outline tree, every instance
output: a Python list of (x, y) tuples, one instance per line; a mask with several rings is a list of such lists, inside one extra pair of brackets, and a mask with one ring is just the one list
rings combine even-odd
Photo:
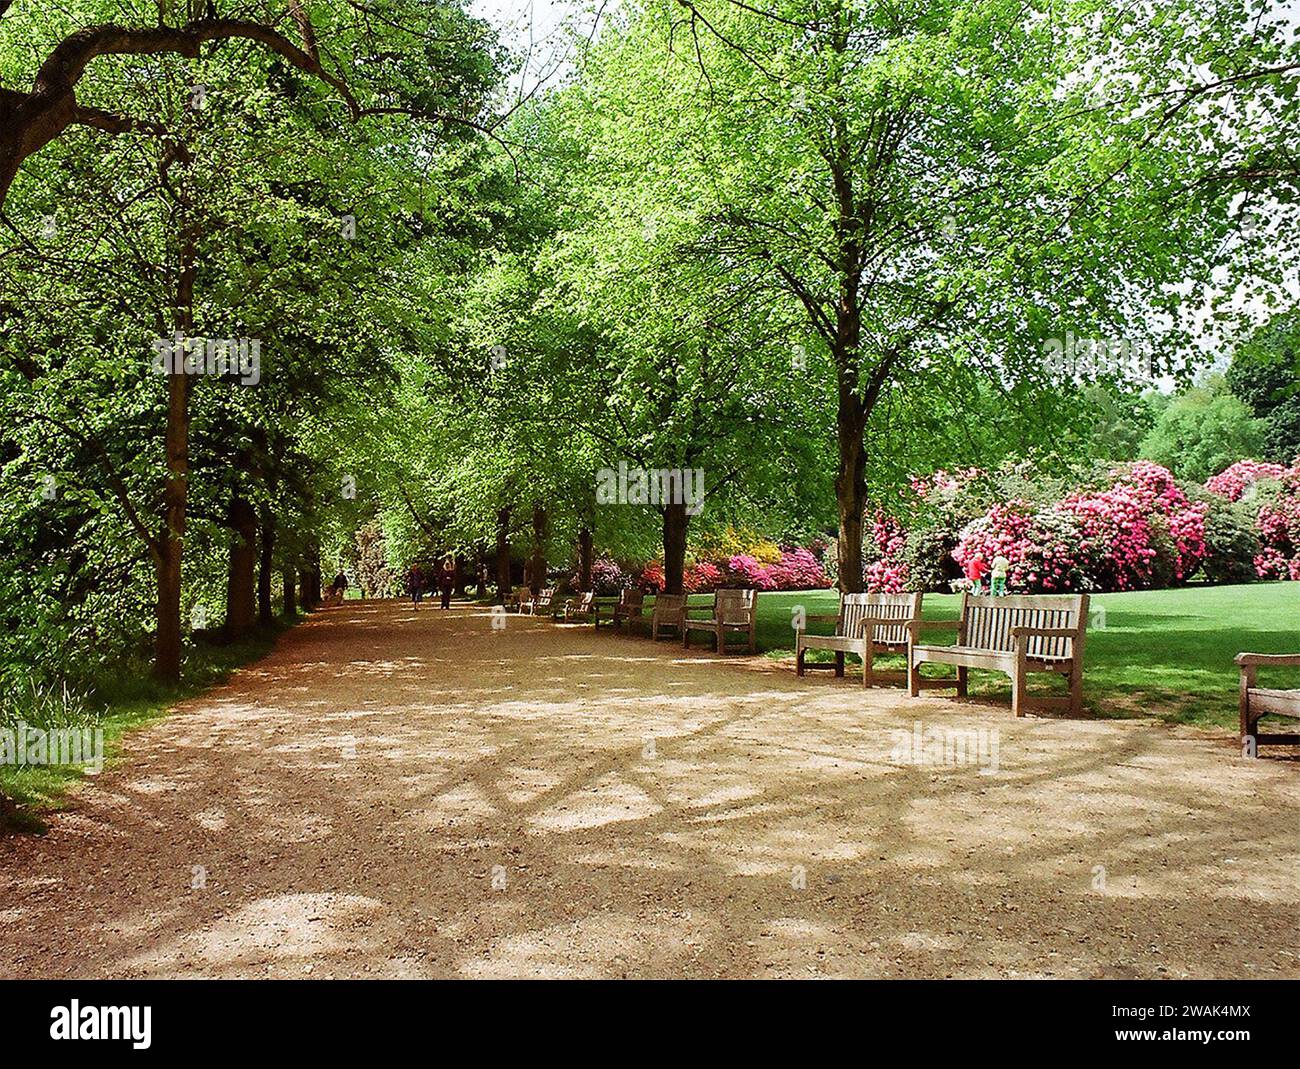
[(1246, 404), (1263, 423), (1259, 458), (1286, 465), (1300, 457), (1300, 312), (1292, 311), (1275, 316), (1238, 347), (1226, 375), (1227, 384), (1233, 395)]
[(1140, 444), (1140, 456), (1165, 466), (1182, 479), (1202, 482), (1241, 459), (1257, 457), (1264, 439), (1264, 428), (1244, 403), (1230, 393), (1222, 376), (1214, 376), (1201, 386), (1189, 388), (1159, 404), (1155, 424)]

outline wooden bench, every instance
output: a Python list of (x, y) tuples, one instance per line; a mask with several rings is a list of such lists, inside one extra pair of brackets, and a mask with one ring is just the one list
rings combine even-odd
[(1257, 687), (1257, 669), (1261, 667), (1300, 666), (1300, 654), (1274, 654), (1241, 653), (1234, 659), (1240, 670), (1240, 731), (1243, 755), (1255, 757), (1260, 744), (1300, 744), (1300, 733), (1258, 734), (1256, 729), (1262, 716), (1278, 716), (1300, 721), (1300, 689), (1272, 689)]
[(535, 615), (550, 615), (556, 592), (555, 588), (547, 588), (542, 590), (533, 598), (530, 594), (528, 602), (521, 601), (521, 612), (529, 613)]
[[(913, 621), (907, 661), (911, 696), (919, 696), (921, 688), (956, 688), (958, 696), (966, 696), (969, 668), (1001, 671), (1012, 678), (1012, 711), (1017, 717), (1025, 715), (1030, 703), (1026, 685), (1029, 672), (1052, 672), (1068, 677), (1069, 697), (1036, 697), (1033, 704), (1041, 708), (1065, 708), (1075, 717), (1082, 714), (1082, 675), (1089, 600), (1087, 594), (1065, 595), (978, 596), (965, 593), (962, 600), (955, 646), (924, 645), (919, 642), (921, 630), (954, 626), (952, 622)], [(924, 662), (955, 665), (957, 678), (926, 678), (919, 673)]]
[(682, 622), (687, 604), (687, 596), (683, 594), (657, 594), (652, 611), (650, 628), (652, 640), (657, 640), (661, 629), (674, 628), (680, 636), (682, 632)]
[[(796, 629), (796, 674), (802, 676), (808, 668), (833, 668), (837, 678), (845, 675), (845, 654), (853, 653), (863, 661), (862, 687), (872, 687), (877, 678), (906, 682), (905, 677), (893, 672), (874, 672), (873, 663), (876, 651), (906, 653), (911, 634), (910, 623), (920, 620), (923, 594), (919, 593), (888, 594), (884, 593), (843, 594), (838, 615), (807, 616), (804, 621), (836, 621), (835, 633), (831, 635), (810, 634), (802, 627)], [(834, 663), (821, 664), (805, 661), (805, 652), (809, 649), (834, 651)]]
[[(582, 618), (591, 619), (597, 610), (594, 592), (582, 592), (575, 598), (568, 598), (562, 610), (563, 619), (566, 623), (575, 618)], [(562, 615), (558, 610), (555, 615)]]
[[(642, 616), (644, 600), (644, 593), (637, 589), (626, 589), (619, 593), (617, 602), (610, 609), (610, 623), (617, 629), (624, 624), (630, 624), (631, 620), (638, 619)], [(594, 617), (595, 627), (599, 629), (601, 622), (601, 614), (607, 606), (599, 606)]]
[(531, 592), (525, 585), (516, 588), (504, 598), (503, 607), (508, 611), (522, 612), (524, 604), (531, 601)]
[[(713, 607), (685, 607), (681, 619), (683, 646), (689, 648), (691, 631), (707, 631), (715, 636), (717, 653), (722, 654), (726, 649), (726, 634), (734, 632), (746, 634), (749, 653), (754, 653), (755, 647), (757, 589), (720, 589), (715, 592)], [(707, 618), (692, 617), (691, 612), (709, 612)]]

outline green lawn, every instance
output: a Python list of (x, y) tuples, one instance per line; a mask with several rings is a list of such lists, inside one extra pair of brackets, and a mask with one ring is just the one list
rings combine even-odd
[[(93, 716), (88, 726), (104, 730), (105, 764), (112, 764), (120, 737), (132, 728), (163, 715), (174, 703), (203, 691), (225, 678), (230, 672), (265, 655), (289, 623), (279, 622), (248, 640), (224, 645), (198, 643), (186, 658), (180, 685), (160, 684), (149, 675), (148, 666), (140, 665), (100, 680), (89, 702)], [(38, 831), (42, 828), (40, 813), (62, 807), (67, 789), (84, 774), (80, 769), (64, 766), (17, 766), (0, 763), (0, 835), (9, 830)], [(32, 727), (55, 727), (64, 725), (26, 720)]]
[[(1088, 637), (1085, 664), (1085, 701), (1094, 715), (1114, 717), (1154, 715), (1170, 721), (1228, 727), (1236, 725), (1238, 673), (1232, 659), (1242, 650), (1267, 653), (1300, 652), (1300, 583), (1291, 582), (1093, 595), (1094, 618)], [(774, 657), (793, 656), (792, 609), (803, 605), (809, 615), (835, 613), (838, 601), (835, 591), (760, 594), (759, 648)], [(1009, 680), (995, 673), (971, 672), (972, 693), (995, 695), (1010, 702)], [(926, 619), (956, 619), (960, 600), (958, 595), (926, 594), (924, 612)], [(1300, 686), (1300, 671), (1279, 670), (1260, 679), (1264, 685)], [(1036, 676), (1032, 688), (1065, 691), (1060, 680)], [(932, 641), (952, 641), (955, 636), (937, 631)], [(829, 631), (831, 626), (813, 623), (809, 630)], [(698, 596), (691, 603), (709, 604), (709, 596)], [(1104, 609), (1104, 626), (1099, 618), (1098, 608)]]

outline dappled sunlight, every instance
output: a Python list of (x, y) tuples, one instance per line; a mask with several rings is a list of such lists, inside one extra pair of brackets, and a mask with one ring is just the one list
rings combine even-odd
[[(7, 909), (0, 974), (187, 975), (584, 976), (653, 975), (1125, 975), (1296, 975), (1297, 786), (1287, 766), (1240, 761), (1230, 740), (1142, 723), (1011, 717), (1005, 707), (861, 687), (853, 680), (799, 680), (786, 666), (751, 657), (681, 656), (673, 646), (514, 618), (493, 638), (488, 613), (413, 616), (389, 602), (355, 609), (347, 602), (286, 635), (272, 656), (128, 740), (126, 761), (88, 785), (48, 838), (0, 844)], [(911, 762), (898, 753), (931, 729), (997, 739), (996, 765)], [(60, 902), (100, 919), (105, 936), (74, 959), (51, 961), (33, 931), (79, 925)], [(1243, 902), (1267, 905), (1252, 933), (1215, 922)]]

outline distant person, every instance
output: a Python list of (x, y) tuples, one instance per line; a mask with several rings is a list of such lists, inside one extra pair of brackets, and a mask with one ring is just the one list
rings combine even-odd
[(337, 595), (341, 600), (348, 586), (348, 581), (344, 572), (339, 572), (334, 578), (331, 585), (331, 592)]
[(448, 558), (443, 562), (439, 577), (439, 583), (441, 598), (441, 609), (448, 609), (454, 589), (456, 574), (454, 559)]
[(975, 555), (968, 560), (964, 568), (964, 574), (970, 585), (969, 589), (972, 594), (979, 595), (983, 593), (983, 580), (988, 571), (988, 564), (981, 556)]
[(992, 562), (991, 579), (991, 595), (1000, 596), (1007, 594), (1007, 584), (1010, 562), (1003, 553), (999, 553)]
[(426, 580), (422, 571), (418, 565), (413, 565), (408, 573), (407, 582), (408, 591), (412, 599), (413, 607), (417, 612), (424, 595)]

